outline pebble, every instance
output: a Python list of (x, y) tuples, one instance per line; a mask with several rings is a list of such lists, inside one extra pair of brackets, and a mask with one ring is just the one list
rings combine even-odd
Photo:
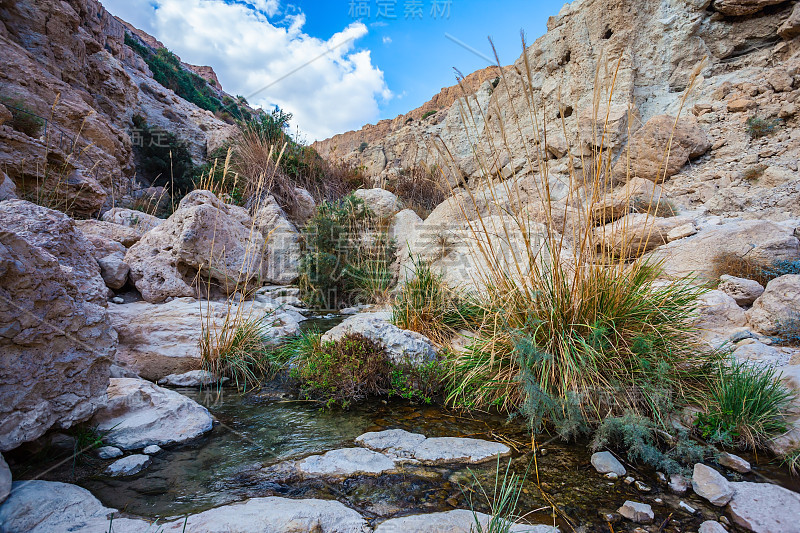
[(679, 506), (681, 508), (685, 510), (690, 514), (694, 515), (697, 511), (696, 509), (692, 507), (684, 501), (680, 501)]
[(620, 507), (619, 512), (622, 516), (636, 523), (648, 523), (652, 522), (654, 518), (654, 514), (650, 505), (628, 500)]
[(160, 453), (162, 450), (163, 452), (162, 448), (157, 445), (152, 445), (148, 446), (143, 449), (143, 453), (147, 455), (154, 455)]
[(149, 466), (151, 461), (150, 457), (146, 455), (135, 454), (117, 460), (106, 468), (105, 473), (113, 477), (130, 476), (137, 474)]
[(627, 476), (624, 480), (625, 483), (629, 485), (633, 484), (635, 480), (633, 477), (629, 476)]
[(649, 492), (652, 490), (651, 487), (646, 484), (642, 482), (637, 480), (634, 484), (635, 488), (641, 492)]
[(112, 299), (111, 297), (111, 302), (115, 304), (120, 304), (120, 305), (125, 303), (123, 298), (119, 297), (113, 297)]
[(104, 446), (97, 449), (97, 456), (101, 459), (112, 459), (120, 457), (123, 455), (123, 452), (118, 448), (111, 446)]

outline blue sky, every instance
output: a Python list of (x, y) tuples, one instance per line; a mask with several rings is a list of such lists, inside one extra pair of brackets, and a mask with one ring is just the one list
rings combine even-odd
[[(489, 65), (486, 60), (447, 38), (446, 33), (491, 58), (487, 36), (492, 36), (504, 65), (514, 62), (521, 52), (519, 31), (524, 30), (530, 43), (545, 32), (548, 17), (557, 14), (564, 2), (560, 0), (512, 0), (490, 2), (477, 0), (132, 0), (102, 0), (108, 10), (155, 36), (187, 62), (213, 66), (224, 88), (230, 93), (246, 95), (251, 103), (265, 107), (278, 105), (295, 115), (294, 123), (308, 142), (399, 115), (421, 105), (444, 87), (455, 84), (454, 66), (466, 75)], [(308, 62), (306, 66), (287, 77), (283, 76)]]

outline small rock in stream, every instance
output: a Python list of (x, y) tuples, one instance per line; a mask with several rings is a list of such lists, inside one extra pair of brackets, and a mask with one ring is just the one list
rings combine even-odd
[(119, 459), (107, 467), (105, 473), (113, 477), (131, 476), (140, 472), (150, 465), (151, 459), (148, 455), (135, 454)]
[(608, 451), (594, 453), (591, 457), (591, 463), (597, 472), (602, 474), (613, 473), (620, 477), (625, 475), (627, 471), (623, 465)]
[(619, 512), (622, 516), (636, 523), (649, 523), (653, 521), (654, 517), (654, 513), (650, 505), (648, 504), (641, 503), (628, 500), (620, 507)]
[(120, 449), (113, 446), (104, 446), (97, 449), (97, 456), (101, 459), (114, 459), (122, 456), (123, 453)]
[(734, 471), (745, 474), (751, 472), (751, 466), (749, 462), (742, 458), (736, 455), (725, 452), (722, 452), (718, 459), (719, 464)]

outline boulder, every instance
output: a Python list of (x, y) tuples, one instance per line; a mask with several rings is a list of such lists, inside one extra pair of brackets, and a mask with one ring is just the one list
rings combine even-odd
[(316, 211), (316, 203), (311, 193), (305, 189), (301, 188), (295, 188), (295, 202), (294, 217), (301, 224), (313, 217)]
[(692, 218), (682, 216), (666, 218), (656, 217), (643, 213), (633, 213), (625, 216), (609, 224), (596, 228), (594, 233), (598, 246), (602, 246), (609, 250), (614, 256), (623, 256), (627, 258), (636, 258), (668, 242), (667, 234), (672, 230), (692, 222)]
[(312, 455), (298, 462), (297, 469), (304, 474), (314, 476), (339, 477), (351, 477), (355, 475), (375, 475), (394, 470), (396, 462), (385, 455), (374, 451), (362, 448), (348, 448), (329, 451), (321, 455)]
[(800, 4), (795, 4), (792, 12), (788, 19), (778, 28), (778, 35), (784, 39), (790, 39), (800, 34)]
[(10, 200), (13, 199), (17, 199), (18, 197), (16, 193), (16, 187), (14, 183), (4, 172), (0, 171), (0, 201)]
[[(25, 237), (6, 231), (0, 231), (0, 298), (4, 303), (0, 308), (0, 396), (0, 451), (6, 451), (39, 437), (52, 427), (66, 428), (88, 419), (105, 401), (105, 392), (109, 382), (109, 370), (118, 340), (104, 308), (85, 300), (81, 287), (86, 287), (87, 279), (73, 268), (63, 265), (49, 252), (30, 243), (40, 238)], [(59, 235), (49, 235), (43, 239), (59, 240)], [(71, 227), (65, 223), (63, 230)]]
[(324, 334), (322, 338), (322, 342), (334, 342), (350, 334), (359, 334), (383, 345), (391, 360), (395, 362), (401, 362), (408, 360), (415, 364), (419, 364), (434, 359), (438, 353), (434, 344), (426, 337), (418, 333), (402, 329), (390, 323), (391, 314), (383, 312), (375, 313), (361, 313), (350, 317)]
[(97, 259), (97, 262), (101, 270), (101, 275), (107, 287), (114, 290), (120, 290), (127, 282), (130, 269), (124, 259), (124, 255), (120, 253), (113, 253)]
[(273, 198), (269, 196), (269, 201), (257, 211), (254, 217), (254, 224), (265, 240), (264, 261), (263, 267), (265, 282), (282, 285), (293, 283), (299, 276), (299, 270), (301, 254), (301, 234), (294, 225), (289, 221), (284, 212)]
[(93, 219), (76, 220), (75, 225), (86, 237), (94, 236), (109, 241), (115, 241), (127, 248), (136, 243), (142, 236), (143, 232), (134, 228), (120, 224)]
[(599, 107), (590, 106), (584, 108), (579, 112), (578, 121), (579, 138), (582, 145), (595, 148), (614, 149), (623, 146), (627, 140), (629, 131), (634, 132), (640, 125), (640, 115), (635, 106), (630, 107), (626, 105), (612, 105), (608, 108), (604, 105)]
[[(362, 533), (368, 530), (366, 523), (359, 513), (336, 501), (313, 499), (293, 499), (277, 497), (253, 498), (254, 499), (228, 505), (190, 516), (186, 523), (185, 532), (222, 533), (236, 532), (240, 533), (303, 532), (326, 533)], [(158, 528), (165, 533), (182, 533), (184, 529), (184, 519), (179, 519)]]
[(7, 231), (12, 231), (30, 243), (52, 255), (72, 281), (77, 291), (72, 295), (100, 305), (106, 305), (108, 291), (101, 275), (101, 270), (93, 256), (93, 246), (76, 227), (74, 221), (62, 212), (53, 210), (22, 200), (11, 200), (0, 203), (0, 227)]
[(701, 295), (698, 299), (698, 316), (694, 325), (702, 331), (717, 336), (727, 336), (732, 329), (743, 327), (747, 320), (745, 311), (739, 307), (731, 296), (719, 290), (709, 290)]
[(727, 272), (718, 272), (721, 259), (728, 255), (734, 255), (747, 258), (757, 263), (770, 264), (780, 260), (800, 260), (800, 243), (793, 233), (792, 229), (772, 222), (759, 220), (747, 220), (703, 228), (694, 236), (669, 243), (650, 254), (651, 260), (662, 261), (665, 274), (671, 277), (682, 277), (692, 275), (711, 280), (718, 274), (731, 274)]
[(698, 462), (694, 467), (692, 479), (692, 488), (697, 495), (707, 500), (714, 505), (721, 507), (727, 504), (731, 499), (734, 493), (734, 489), (731, 483), (715, 470)]
[[(0, 521), (4, 533), (32, 533), (71, 532), (102, 533), (111, 531), (109, 518), (116, 510), (105, 506), (87, 490), (78, 486), (64, 483), (38, 480), (15, 481), (10, 497), (0, 507)], [(114, 517), (112, 530), (116, 533), (138, 533), (151, 530), (150, 522), (143, 520)]]
[(188, 441), (212, 430), (213, 418), (206, 409), (192, 400), (176, 392), (162, 388), (145, 380), (130, 378), (111, 378), (108, 390), (108, 404), (96, 413), (92, 420), (98, 431), (108, 432), (104, 440), (109, 444), (125, 450), (140, 449), (153, 444), (166, 445)]
[(689, 160), (700, 157), (711, 148), (711, 144), (702, 128), (693, 119), (687, 118), (676, 119), (667, 115), (659, 115), (650, 119), (632, 137), (627, 149), (626, 157), (621, 157), (614, 167), (613, 173), (616, 180), (622, 181), (630, 177), (639, 177), (658, 183), (678, 173)]
[(652, 522), (655, 516), (650, 505), (628, 500), (619, 508), (618, 512), (627, 519), (637, 523), (648, 523)]
[(107, 467), (104, 472), (107, 475), (113, 477), (120, 477), (131, 476), (137, 474), (146, 468), (152, 463), (149, 455), (133, 454), (117, 460)]
[(782, 366), (788, 363), (791, 357), (790, 355), (758, 341), (752, 341), (754, 342), (740, 343), (733, 352), (733, 356), (740, 361), (749, 361), (761, 366), (777, 367)]
[(179, 374), (171, 374), (158, 381), (158, 385), (163, 385), (175, 387), (180, 387), (197, 388), (210, 386), (218, 383), (221, 381), (228, 381), (228, 378), (218, 379), (211, 372), (204, 370), (195, 370)]
[(752, 307), (747, 313), (749, 324), (757, 331), (766, 335), (779, 335), (793, 322), (800, 326), (800, 275), (793, 274), (779, 277), (769, 282), (764, 292), (754, 303)]
[(719, 522), (715, 521), (704, 521), (700, 526), (697, 533), (728, 533), (728, 530), (724, 527)]
[(667, 233), (667, 242), (671, 242), (689, 237), (695, 235), (698, 231), (694, 223), (688, 223), (681, 226), (674, 228)]
[(0, 456), (0, 504), (2, 504), (8, 497), (11, 491), (12, 483), (12, 477), (11, 472), (1, 453)]
[(185, 206), (179, 209), (162, 224), (151, 230), (129, 249), (125, 259), (131, 270), (130, 275), (136, 287), (146, 301), (156, 303), (161, 302), (170, 297), (195, 296), (199, 282), (209, 282), (225, 294), (231, 294), (261, 277), (263, 269), (261, 254), (264, 250), (264, 237), (259, 233), (246, 226), (228, 214), (227, 209), (217, 207), (221, 202), (214, 197), (215, 202), (199, 203), (203, 198), (195, 194)]
[[(476, 530), (476, 520), (481, 524), (481, 531), (489, 531), (490, 516), (483, 513), (460, 509), (436, 513), (405, 516), (387, 520), (378, 525), (375, 529), (375, 533), (438, 533), (442, 532), (455, 533), (470, 533)], [(551, 526), (543, 525), (512, 524), (507, 528), (501, 529), (510, 533), (558, 533), (558, 529)]]
[(735, 277), (728, 275), (721, 275), (718, 290), (724, 292), (733, 298), (739, 306), (750, 306), (764, 292), (764, 288), (757, 281)]
[(749, 473), (751, 470), (751, 466), (749, 462), (738, 456), (727, 452), (723, 452), (719, 455), (718, 460), (719, 464), (725, 467), (740, 473)]
[(115, 207), (105, 212), (102, 216), (102, 220), (108, 222), (127, 227), (132, 229), (141, 234), (146, 233), (163, 223), (164, 219), (136, 210)]
[(627, 472), (624, 466), (608, 451), (594, 453), (591, 457), (591, 463), (597, 472), (602, 474), (613, 473), (620, 477), (624, 476)]
[(713, 0), (713, 8), (725, 15), (734, 17), (750, 15), (756, 13), (769, 6), (782, 3), (783, 0)]
[(202, 301), (191, 298), (179, 298), (167, 303), (155, 304), (140, 302), (125, 304), (109, 304), (108, 313), (112, 324), (120, 337), (116, 360), (119, 364), (147, 379), (156, 381), (172, 374), (179, 374), (200, 369), (200, 342), (203, 337), (205, 327), (209, 327), (213, 338), (222, 333), (227, 316), (239, 316), (245, 319), (262, 320), (264, 337), (276, 343), (282, 339), (300, 333), (299, 324), (304, 318), (298, 313), (274, 303), (258, 301), (247, 301), (241, 304)]
[(362, 199), (371, 213), (378, 218), (383, 220), (391, 218), (403, 209), (402, 204), (395, 194), (380, 188), (374, 188), (372, 189), (360, 189), (354, 192), (356, 197)]
[(97, 456), (101, 459), (113, 459), (121, 457), (124, 453), (119, 448), (112, 446), (103, 446), (97, 449)]
[(734, 492), (729, 505), (730, 514), (736, 524), (756, 533), (800, 533), (800, 495), (782, 487), (769, 483), (734, 482), (730, 484)]

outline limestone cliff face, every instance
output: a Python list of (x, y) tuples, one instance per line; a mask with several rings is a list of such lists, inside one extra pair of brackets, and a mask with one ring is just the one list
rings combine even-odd
[[(524, 102), (525, 58), (531, 70), (532, 94), (540, 109), (539, 127), (546, 123), (553, 162), (550, 173), (566, 172), (567, 155), (580, 155), (591, 142), (596, 74), (602, 88), (599, 101), (608, 101), (607, 88), (614, 82), (610, 114), (619, 121), (632, 111), (630, 129), (621, 126), (614, 149), (625, 147), (629, 136), (654, 116), (678, 113), (683, 93), (696, 67), (707, 60), (682, 112), (699, 122), (714, 148), (672, 180), (689, 203), (711, 202), (718, 211), (737, 212), (764, 206), (761, 198), (751, 205), (731, 206), (732, 199), (722, 191), (739, 180), (745, 165), (760, 164), (778, 169), (775, 174), (796, 172), (798, 151), (794, 115), (797, 96), (800, 41), (796, 38), (800, 9), (794, 1), (757, 0), (664, 0), (652, 3), (633, 0), (579, 0), (567, 5), (548, 22), (548, 32), (527, 48), (526, 54), (506, 69), (503, 81), (495, 88), (491, 82), (500, 70), (484, 71), (468, 86), (470, 107), (485, 115), (466, 127), (462, 120), (465, 99), (457, 99), (431, 117), (420, 120), (425, 110), (437, 107), (431, 103), (393, 121), (383, 121), (315, 144), (324, 157), (344, 159), (364, 166), (376, 182), (393, 179), (400, 169), (421, 163), (438, 164), (442, 159), (430, 149), (433, 139), (442, 138), (467, 178), (479, 174), (472, 157), (472, 146), (487, 146), (489, 137), (499, 138), (501, 121), (515, 125), (507, 130), (509, 148), (493, 170), (502, 175), (537, 170), (524, 168), (522, 143), (533, 139), (534, 127), (529, 117), (513, 110)], [(783, 121), (779, 133), (766, 139), (752, 139), (746, 133), (745, 120), (752, 116)], [(563, 138), (560, 115), (563, 111), (567, 139)], [(600, 106), (601, 122), (605, 115), (605, 102)], [(451, 89), (442, 94), (458, 94)]]
[[(42, 179), (45, 157), (50, 168), (58, 168), (77, 198), (78, 212), (86, 214), (110, 207), (112, 200), (148, 183), (134, 180), (135, 172), (130, 135), (131, 115), (139, 113), (152, 124), (173, 132), (188, 142), (193, 156), (199, 162), (205, 154), (209, 142), (215, 145), (230, 132), (230, 126), (155, 82), (145, 62), (124, 43), (126, 24), (112, 15), (96, 0), (5, 0), (0, 2), (0, 46), (3, 50), (3, 60), (0, 64), (0, 96), (7, 105), (23, 107), (48, 120), (52, 126), (35, 138), (0, 124), (0, 165), (22, 190)], [(221, 92), (216, 75), (204, 68), (197, 68), (205, 79), (213, 78)], [(161, 44), (151, 37), (154, 46)]]

